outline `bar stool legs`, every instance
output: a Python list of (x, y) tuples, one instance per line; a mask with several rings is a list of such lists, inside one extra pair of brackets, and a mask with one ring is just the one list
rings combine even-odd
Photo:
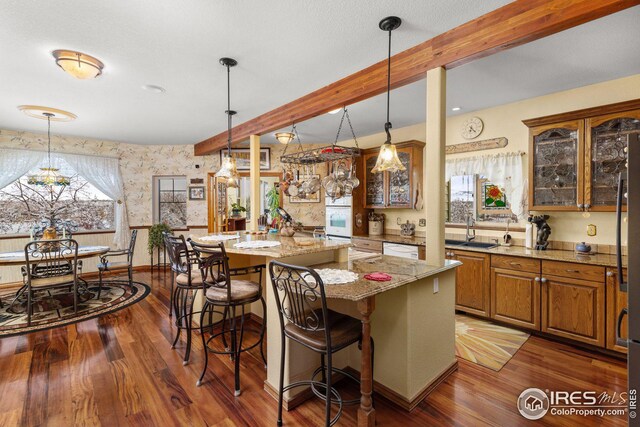
[[(200, 314), (200, 330), (204, 353), (205, 364), (196, 385), (198, 386), (202, 385), (207, 369), (208, 363), (209, 353), (228, 355), (234, 363), (234, 396), (241, 396), (240, 373), (240, 368), (241, 354), (260, 345), (260, 352), (266, 369), (266, 359), (263, 344), (266, 327), (266, 321), (264, 321), (260, 329), (258, 330), (245, 327), (245, 317), (246, 313), (245, 304), (226, 306), (220, 311), (215, 310), (215, 305), (208, 301), (206, 301)], [(246, 347), (243, 347), (246, 331), (251, 331), (259, 335), (258, 341)], [(224, 351), (216, 351), (209, 347), (209, 342), (220, 336), (224, 347)], [(212, 323), (211, 320), (206, 325), (205, 320), (208, 314), (210, 320), (212, 313), (217, 313), (222, 315), (222, 319)], [(261, 301), (266, 314), (266, 303), (262, 297)], [(214, 330), (215, 325), (220, 325), (220, 329), (217, 333)], [(205, 330), (210, 330), (211, 335), (208, 337), (205, 336)], [(225, 338), (228, 333), (229, 341)], [(241, 313), (236, 312), (238, 307)]]
[(176, 313), (175, 324), (177, 328), (176, 335), (172, 344), (171, 348), (174, 349), (179, 340), (181, 332), (184, 328), (186, 331), (186, 346), (185, 355), (183, 361), (183, 365), (189, 364), (192, 336), (191, 338), (192, 329), (193, 307), (195, 300), (194, 290), (177, 286), (172, 297), (173, 309)]

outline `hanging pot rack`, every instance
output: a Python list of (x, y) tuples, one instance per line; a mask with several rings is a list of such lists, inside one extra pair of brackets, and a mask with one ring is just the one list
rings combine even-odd
[[(351, 159), (361, 156), (361, 151), (358, 145), (357, 139), (349, 116), (348, 109), (345, 107), (343, 113), (335, 140), (333, 144), (308, 150), (303, 149), (297, 130), (294, 123), (292, 131), (295, 135), (298, 143), (298, 151), (294, 153), (286, 154), (287, 145), (280, 159), (281, 164), (294, 165), (301, 165), (305, 166), (329, 162)], [(345, 117), (346, 117), (353, 139), (355, 143), (355, 147), (349, 147), (337, 145)]]

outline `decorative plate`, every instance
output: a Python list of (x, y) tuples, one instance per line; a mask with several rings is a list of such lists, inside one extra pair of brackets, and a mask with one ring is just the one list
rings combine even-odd
[[(329, 285), (344, 284), (355, 282), (359, 279), (359, 275), (355, 273), (346, 270), (332, 269), (317, 269), (316, 272), (320, 277), (325, 285)], [(306, 274), (304, 278), (309, 282), (316, 282), (310, 275)]]
[(241, 242), (234, 245), (234, 248), (241, 249), (251, 249), (266, 248), (279, 246), (282, 244), (278, 241), (262, 240), (252, 241)]

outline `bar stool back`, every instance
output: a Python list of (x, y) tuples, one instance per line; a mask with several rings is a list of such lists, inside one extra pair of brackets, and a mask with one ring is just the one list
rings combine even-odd
[[(345, 401), (332, 386), (332, 374), (337, 371), (359, 383), (359, 380), (348, 373), (332, 366), (332, 354), (357, 342), (361, 344), (361, 322), (357, 319), (328, 309), (323, 281), (314, 269), (306, 267), (290, 265), (276, 261), (270, 261), (269, 269), (281, 327), (281, 355), (278, 418), (277, 424), (282, 426), (282, 404), (284, 392), (296, 387), (310, 386), (315, 395), (326, 401), (325, 418), (325, 426), (333, 426), (341, 416), (343, 405), (358, 404), (360, 399)], [(299, 381), (283, 386), (286, 343), (287, 338), (292, 340), (320, 354), (321, 358), (321, 365), (313, 374), (311, 380)], [(331, 403), (338, 404), (338, 410), (335, 416), (331, 418)], [(315, 376), (322, 373), (322, 381), (316, 381)], [(324, 393), (319, 393), (318, 388), (324, 389)]]

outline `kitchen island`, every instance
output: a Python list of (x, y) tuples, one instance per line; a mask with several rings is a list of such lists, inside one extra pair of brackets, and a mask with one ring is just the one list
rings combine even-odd
[[(363, 343), (361, 352), (356, 345), (335, 354), (334, 366), (361, 372), (361, 403), (358, 413), (358, 424), (362, 426), (375, 425), (375, 411), (372, 406), (371, 393), (375, 379), (376, 391), (409, 411), (418, 404), (439, 381), (456, 369), (454, 304), (455, 296), (455, 269), (460, 263), (456, 261), (447, 261), (440, 265), (431, 265), (427, 262), (383, 255), (365, 260), (348, 261), (348, 243), (308, 238), (284, 237), (277, 235), (239, 235), (238, 239), (224, 241), (232, 268), (269, 262), (274, 259), (296, 265), (347, 270), (358, 274), (358, 281), (341, 285), (325, 285), (329, 308), (362, 319)], [(267, 304), (267, 378), (264, 389), (275, 397), (279, 385), (280, 347), (279, 319), (269, 276), (263, 287)], [(291, 343), (286, 348), (284, 385), (291, 382), (308, 379), (319, 364), (319, 356), (304, 347)], [(297, 388), (285, 394), (285, 408), (290, 409), (305, 400), (309, 393)], [(267, 248), (238, 249), (233, 246), (239, 242), (259, 240), (278, 241), (280, 245)], [(383, 272), (392, 276), (391, 281), (377, 282), (364, 279), (364, 275), (371, 272)], [(370, 352), (370, 335), (375, 339), (375, 371), (372, 371)], [(251, 308), (256, 315), (262, 316), (260, 306)]]

